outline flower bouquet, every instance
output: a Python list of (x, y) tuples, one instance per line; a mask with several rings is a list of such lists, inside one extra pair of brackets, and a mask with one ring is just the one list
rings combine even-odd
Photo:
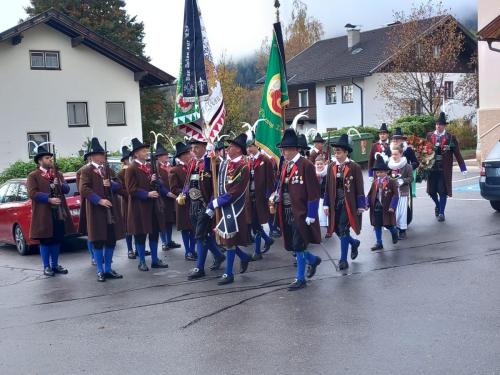
[(408, 137), (407, 142), (410, 147), (412, 147), (420, 164), (416, 171), (416, 182), (419, 183), (423, 181), (426, 181), (434, 164), (434, 147), (432, 143), (423, 138), (414, 135)]

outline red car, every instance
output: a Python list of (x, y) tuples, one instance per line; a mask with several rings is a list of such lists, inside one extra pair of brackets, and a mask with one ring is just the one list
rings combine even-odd
[[(32, 247), (38, 245), (38, 241), (29, 238), (31, 219), (31, 201), (28, 197), (26, 184), (27, 180), (25, 177), (21, 179), (11, 179), (0, 186), (0, 242), (8, 244), (15, 244), (20, 255), (25, 255), (29, 254)], [(72, 218), (75, 228), (78, 228), (80, 211), (80, 197), (76, 187), (76, 173), (67, 173), (63, 175), (71, 190), (66, 195), (66, 199)]]

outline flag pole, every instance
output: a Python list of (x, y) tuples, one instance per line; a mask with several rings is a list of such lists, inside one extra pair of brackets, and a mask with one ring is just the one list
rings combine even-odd
[[(275, 0), (274, 2), (274, 6), (276, 10), (276, 23), (279, 23), (280, 21), (280, 14), (279, 7), (280, 9), (280, 4), (279, 0)], [(282, 131), (283, 133), (286, 127), (285, 124), (285, 108), (283, 105), (281, 113), (282, 121)], [(286, 77), (285, 78), (286, 80)]]

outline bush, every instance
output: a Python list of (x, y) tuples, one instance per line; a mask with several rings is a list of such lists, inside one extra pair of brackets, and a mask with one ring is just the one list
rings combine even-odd
[[(8, 180), (14, 178), (26, 178), (31, 171), (33, 171), (36, 167), (35, 163), (32, 161), (27, 162), (23, 161), (17, 161), (0, 173), (0, 183), (3, 183)], [(58, 158), (57, 163), (59, 168), (62, 173), (71, 172), (75, 172), (84, 165), (83, 159), (78, 157), (68, 157), (64, 158)]]
[(459, 143), (461, 149), (475, 149), (477, 145), (477, 130), (476, 126), (472, 125), (470, 121), (461, 119), (451, 121), (447, 127), (447, 131), (448, 131), (456, 137)]

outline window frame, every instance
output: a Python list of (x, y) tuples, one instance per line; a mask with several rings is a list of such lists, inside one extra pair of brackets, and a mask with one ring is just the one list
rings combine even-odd
[(433, 45), (432, 50), (433, 54), (433, 58), (435, 59), (439, 59), (441, 54), (441, 47), (438, 43), (438, 45)]
[[(126, 111), (126, 102), (124, 101), (107, 101), (106, 104), (106, 116), (107, 126), (127, 126)], [(108, 105), (110, 104), (122, 104), (123, 110), (123, 123), (110, 123), (109, 120), (109, 112)]]
[[(309, 107), (309, 89), (299, 89), (297, 90), (298, 96), (298, 107), (301, 108)], [(303, 105), (303, 103), (301, 103), (301, 93), (305, 93), (304, 92), (306, 93), (306, 97), (307, 105)]]
[[(349, 84), (345, 85), (342, 85), (342, 104), (354, 103), (354, 93), (353, 84)], [(346, 87), (350, 87), (350, 91), (351, 99), (350, 101), (346, 101), (345, 98), (345, 93), (344, 91)]]
[[(70, 128), (89, 127), (89, 123), (88, 106), (88, 102), (84, 101), (68, 101), (67, 103), (66, 101), (67, 107), (67, 113), (68, 127)], [(85, 106), (85, 113), (86, 123), (84, 124), (70, 124), (70, 115), (69, 108), (70, 104), (84, 104)]]
[[(61, 70), (61, 64), (60, 51), (52, 50), (30, 50), (29, 52), (30, 68), (32, 70), (52, 70), (54, 71)], [(58, 67), (47, 67), (46, 62), (46, 54), (55, 54), (57, 55)], [(43, 55), (43, 66), (33, 66), (32, 61), (32, 54), (35, 53), (39, 53)]]
[[(445, 100), (454, 99), (454, 82), (452, 81), (445, 81), (444, 84), (444, 94)], [(451, 87), (451, 95), (447, 95), (449, 94), (449, 90), (448, 83)]]
[[(337, 104), (337, 94), (336, 89), (337, 85), (330, 85), (325, 87), (326, 103), (326, 105), (333, 105)], [(330, 88), (334, 88), (334, 101), (332, 102), (329, 101), (329, 90)]]
[(30, 139), (30, 135), (47, 135), (47, 140), (43, 142), (50, 142), (50, 132), (48, 131), (31, 131), (33, 132), (28, 132), (26, 133), (27, 137), (28, 151), (28, 158), (31, 159), (35, 156), (35, 153), (31, 153), (29, 140), (30, 141), (34, 141), (34, 139)]

